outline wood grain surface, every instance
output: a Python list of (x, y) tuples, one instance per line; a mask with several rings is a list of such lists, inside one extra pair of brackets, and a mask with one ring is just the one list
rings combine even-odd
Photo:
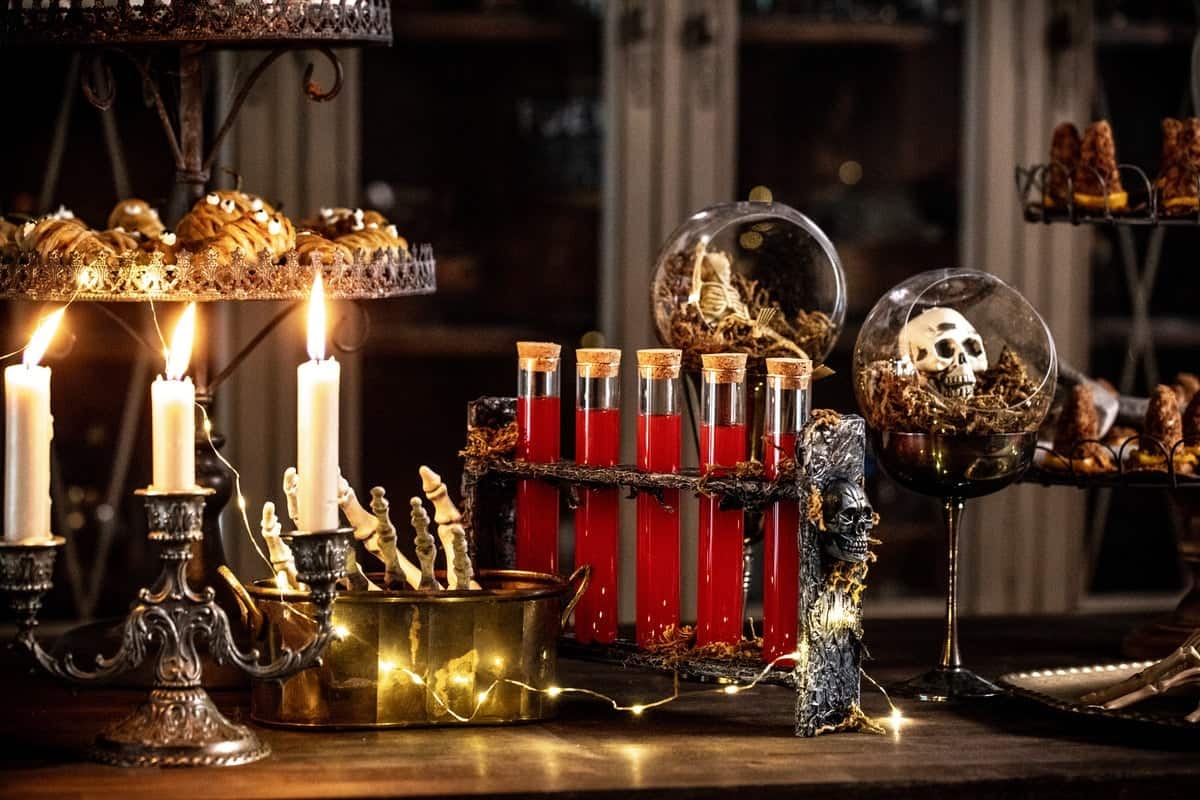
[[(710, 691), (633, 718), (594, 700), (563, 699), (559, 717), (551, 723), (510, 727), (309, 733), (259, 728), (275, 754), (265, 762), (237, 768), (124, 770), (87, 763), (80, 755), (98, 729), (140, 699), (134, 690), (75, 690), (29, 673), (20, 653), (8, 649), (0, 662), (0, 797), (189, 800), (196, 798), (500, 797), (675, 798), (840, 797), (1195, 797), (1200, 785), (1200, 735), (1165, 735), (1143, 728), (1078, 721), (1017, 700), (1003, 699), (969, 708), (946, 708), (899, 700), (909, 721), (898, 735), (842, 734), (802, 740), (792, 736), (794, 696), (787, 688), (768, 686), (736, 697)], [(1060, 617), (964, 621), (964, 653), (969, 664), (992, 676), (1011, 670), (1119, 660), (1119, 637), (1139, 620), (1128, 618)], [(881, 681), (900, 679), (926, 666), (936, 652), (937, 622), (880, 621), (868, 624), (867, 639), (875, 659), (866, 669)], [(575, 661), (561, 662), (561, 683), (603, 690), (627, 703), (670, 694), (670, 677)], [(214, 695), (222, 710), (244, 719), (247, 697), (235, 691)], [(882, 715), (887, 708), (880, 695), (863, 684), (866, 711)], [(707, 688), (684, 684), (685, 691)]]

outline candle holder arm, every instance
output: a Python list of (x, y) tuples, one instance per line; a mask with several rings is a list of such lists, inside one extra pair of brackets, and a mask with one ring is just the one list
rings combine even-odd
[(15, 640), (28, 650), (41, 667), (57, 677), (78, 682), (99, 681), (115, 677), (139, 665), (146, 656), (145, 639), (138, 635), (138, 628), (146, 628), (140, 613), (134, 612), (126, 624), (120, 647), (115, 655), (107, 658), (98, 654), (96, 658), (97, 670), (89, 671), (78, 667), (69, 653), (60, 660), (45, 649), (36, 636), (37, 618), (45, 593), (52, 587), (53, 567), (58, 550), (66, 543), (62, 537), (50, 537), (42, 541), (0, 542), (0, 590), (9, 596), (9, 603), (15, 614), (18, 631)]

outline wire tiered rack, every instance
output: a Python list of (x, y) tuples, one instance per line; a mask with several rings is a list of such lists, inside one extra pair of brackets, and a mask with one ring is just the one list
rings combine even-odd
[[(1149, 386), (1160, 383), (1149, 304), (1159, 277), (1165, 237), (1169, 229), (1200, 227), (1200, 174), (1196, 178), (1194, 207), (1187, 201), (1165, 208), (1155, 183), (1142, 168), (1131, 164), (1118, 164), (1118, 172), (1127, 188), (1127, 203), (1115, 208), (1108, 182), (1096, 174), (1105, 202), (1103, 208), (1085, 207), (1075, 202), (1073, 173), (1064, 164), (1055, 162), (1015, 167), (1015, 180), (1024, 218), (1028, 223), (1106, 226), (1115, 230), (1130, 312), (1127, 354), (1117, 386), (1124, 395), (1132, 391), (1140, 367)], [(1130, 632), (1123, 645), (1126, 655), (1135, 658), (1160, 658), (1172, 650), (1200, 625), (1200, 491), (1200, 469), (1186, 457), (1200, 443), (1182, 440), (1170, 448), (1145, 436), (1132, 436), (1119, 443), (1079, 442), (1072, 453), (1054, 453), (1044, 447), (1023, 480), (1029, 484), (1071, 486), (1083, 489), (1155, 489), (1167, 492), (1178, 519), (1178, 550), (1192, 581), (1189, 591), (1170, 615)], [(1081, 457), (1085, 444), (1107, 449), (1113, 469), (1100, 471), (1088, 468)], [(1092, 539), (1100, 538), (1110, 499), (1106, 490), (1099, 495), (1097, 508), (1093, 512)], [(1050, 176), (1065, 177), (1065, 199), (1058, 203), (1049, 196)], [(1162, 456), (1153, 467), (1140, 464), (1130, 456), (1140, 449)], [(1148, 229), (1144, 253), (1140, 261), (1133, 231), (1139, 228)]]

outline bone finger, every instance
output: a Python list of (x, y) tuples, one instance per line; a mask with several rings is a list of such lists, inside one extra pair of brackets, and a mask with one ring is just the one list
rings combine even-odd
[(454, 534), (450, 525), (439, 525), (437, 529), (438, 537), (442, 546), (442, 550), (446, 563), (446, 574), (447, 588), (452, 590), (458, 588), (457, 577), (453, 568), (454, 554), (455, 550), (454, 543)]
[(427, 498), (433, 505), (435, 510), (434, 521), (441, 525), (453, 524), (461, 521), (462, 515), (449, 496), (448, 489), (438, 474), (426, 466), (421, 466), (418, 471), (422, 481), (422, 490)]
[(1200, 674), (1200, 668), (1184, 670), (1158, 681), (1154, 681), (1133, 692), (1105, 703), (1103, 707), (1110, 710), (1123, 708), (1160, 694), (1165, 694), (1175, 687), (1193, 682)]
[(1171, 679), (1175, 674), (1193, 665), (1200, 666), (1200, 655), (1193, 647), (1181, 647), (1169, 656), (1126, 679), (1112, 686), (1086, 694), (1080, 701), (1092, 705), (1104, 705), (1111, 701), (1122, 699), (1129, 694), (1146, 686), (1158, 684)]
[(1081, 702), (1091, 705), (1104, 705), (1109, 702), (1123, 697), (1132, 692), (1157, 681), (1181, 663), (1179, 652), (1143, 670), (1128, 678), (1108, 687), (1088, 693), (1081, 697)]

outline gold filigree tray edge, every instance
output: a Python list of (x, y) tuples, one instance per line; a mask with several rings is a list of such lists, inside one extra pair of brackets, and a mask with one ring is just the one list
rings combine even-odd
[(164, 263), (161, 254), (129, 250), (116, 257), (87, 263), (76, 256), (66, 260), (53, 256), (45, 261), (33, 253), (0, 252), (0, 299), (23, 299), (47, 302), (91, 301), (110, 302), (198, 302), (307, 299), (317, 268), (321, 271), (327, 297), (334, 299), (383, 299), (436, 293), (436, 262), (431, 244), (418, 244), (398, 253), (387, 250), (359, 251), (349, 263), (338, 254), (328, 263), (316, 258), (302, 261), (293, 249), (278, 262), (264, 255), (248, 257), (240, 251), (223, 260), (214, 250), (194, 254), (182, 250), (172, 264)]

